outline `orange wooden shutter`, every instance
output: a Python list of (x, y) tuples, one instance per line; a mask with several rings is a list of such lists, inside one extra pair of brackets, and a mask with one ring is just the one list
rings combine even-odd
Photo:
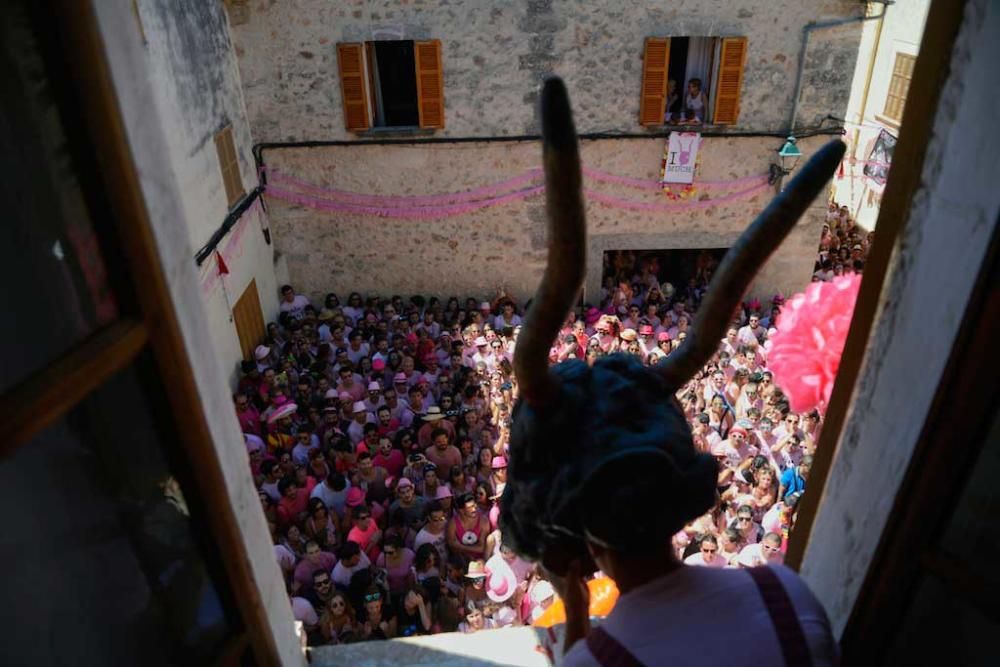
[(745, 62), (747, 53), (747, 37), (732, 37), (722, 39), (717, 83), (716, 87), (712, 123), (717, 124), (735, 124), (738, 118), (741, 88)]
[(364, 45), (360, 43), (339, 43), (337, 47), (340, 79), (344, 111), (345, 127), (351, 131), (361, 131), (369, 129), (368, 97), (366, 87), (364, 65)]
[(640, 125), (647, 126), (664, 125), (664, 117), (667, 89), (670, 42), (669, 38), (648, 37), (645, 42), (643, 61), (643, 68), (640, 113)]
[(233, 308), (233, 317), (240, 343), (243, 359), (253, 359), (252, 355), (255, 348), (262, 340), (266, 332), (255, 279), (252, 280)]
[(419, 127), (424, 128), (444, 128), (443, 71), (442, 73), (440, 40), (431, 40), (427, 41), (416, 41), (414, 45), (419, 117)]

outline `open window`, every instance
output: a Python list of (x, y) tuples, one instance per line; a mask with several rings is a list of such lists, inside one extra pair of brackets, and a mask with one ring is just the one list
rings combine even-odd
[(651, 37), (645, 41), (640, 124), (644, 126), (679, 125), (736, 124), (739, 115), (740, 97), (747, 46), (746, 37)]
[(356, 132), (377, 128), (414, 128), (439, 129), (444, 127), (444, 107), (440, 41), (389, 40), (338, 44), (338, 58), (346, 129)]

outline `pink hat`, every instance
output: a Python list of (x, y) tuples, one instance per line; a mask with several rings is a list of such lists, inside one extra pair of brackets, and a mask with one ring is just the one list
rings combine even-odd
[(476, 338), (474, 342), (475, 346), (484, 346), (488, 345), (488, 342), (485, 337), (481, 336), (480, 336)]
[(414, 486), (412, 481), (409, 478), (401, 477), (397, 485), (397, 489), (405, 488)]
[(487, 311), (491, 309), (491, 304), (488, 302), (483, 301), (480, 305), (480, 309), (483, 310), (487, 310)]
[(407, 382), (407, 378), (405, 374), (401, 372), (398, 372), (394, 377), (394, 382), (397, 383), (405, 383)]
[(255, 349), (254, 355), (257, 360), (262, 360), (266, 358), (271, 352), (271, 348), (267, 346), (263, 345), (258, 345)]
[(451, 489), (446, 485), (440, 485), (435, 494), (435, 500), (438, 500), (446, 498), (452, 498), (453, 496)]
[(359, 487), (352, 487), (347, 492), (345, 500), (346, 505), (350, 507), (356, 507), (362, 505), (365, 499), (365, 492)]
[(411, 332), (406, 335), (404, 339), (406, 343), (411, 344), (415, 344), (418, 342), (418, 338), (415, 333)]
[(340, 392), (337, 398), (341, 401), (351, 401), (353, 398), (351, 394), (347, 392)]
[(276, 409), (268, 418), (268, 423), (272, 424), (282, 419), (290, 416), (297, 412), (298, 408), (296, 404), (289, 402)]
[(358, 401), (353, 404), (352, 412), (356, 414), (359, 413), (367, 412), (367, 407), (365, 403), (361, 401)]
[(667, 341), (671, 340), (670, 337), (669, 333), (665, 331), (661, 331), (656, 337), (658, 341)]
[(740, 426), (735, 426), (730, 429), (729, 434), (737, 433), (741, 433), (745, 438), (749, 435), (746, 429)]
[(368, 391), (380, 391), (381, 387), (378, 382), (374, 381), (373, 381), (368, 384), (367, 390), (368, 388)]
[(485, 571), (487, 575), (486, 590), (488, 596), (493, 602), (502, 603), (512, 597), (517, 587), (517, 580), (511, 566), (498, 554), (491, 557), (485, 565)]
[(338, 398), (338, 393), (335, 388), (330, 388), (325, 394), (325, 398), (327, 399), (331, 399)]
[(376, 357), (372, 362), (372, 366), (373, 370), (380, 371), (384, 370), (386, 365), (384, 360), (380, 357)]
[(492, 469), (501, 469), (507, 467), (507, 463), (506, 459), (502, 454), (493, 458), (491, 465)]
[(645, 325), (641, 325), (639, 329), (639, 335), (653, 335), (653, 327), (647, 324)]

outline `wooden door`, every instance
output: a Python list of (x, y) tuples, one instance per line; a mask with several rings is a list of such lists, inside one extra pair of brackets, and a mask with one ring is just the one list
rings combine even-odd
[(255, 279), (253, 279), (236, 303), (233, 309), (233, 317), (240, 343), (243, 359), (252, 359), (253, 351), (263, 338), (265, 334), (265, 326)]

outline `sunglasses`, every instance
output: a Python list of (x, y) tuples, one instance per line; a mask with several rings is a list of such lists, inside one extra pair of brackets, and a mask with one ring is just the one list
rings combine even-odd
[(320, 580), (315, 582), (316, 587), (325, 587), (330, 585), (331, 584), (331, 580), (327, 579), (325, 580)]
[(367, 594), (363, 597), (365, 602), (370, 602), (377, 601), (381, 599), (381, 594), (376, 592), (377, 593)]
[(742, 522), (747, 522), (752, 521), (752, 517), (750, 516), (740, 516), (739, 515), (738, 520)]
[(384, 550), (385, 555), (390, 557), (395, 555), (397, 551), (393, 550)]
[(715, 554), (718, 550), (714, 548), (708, 549), (703, 548), (702, 547), (701, 552), (707, 554)]

